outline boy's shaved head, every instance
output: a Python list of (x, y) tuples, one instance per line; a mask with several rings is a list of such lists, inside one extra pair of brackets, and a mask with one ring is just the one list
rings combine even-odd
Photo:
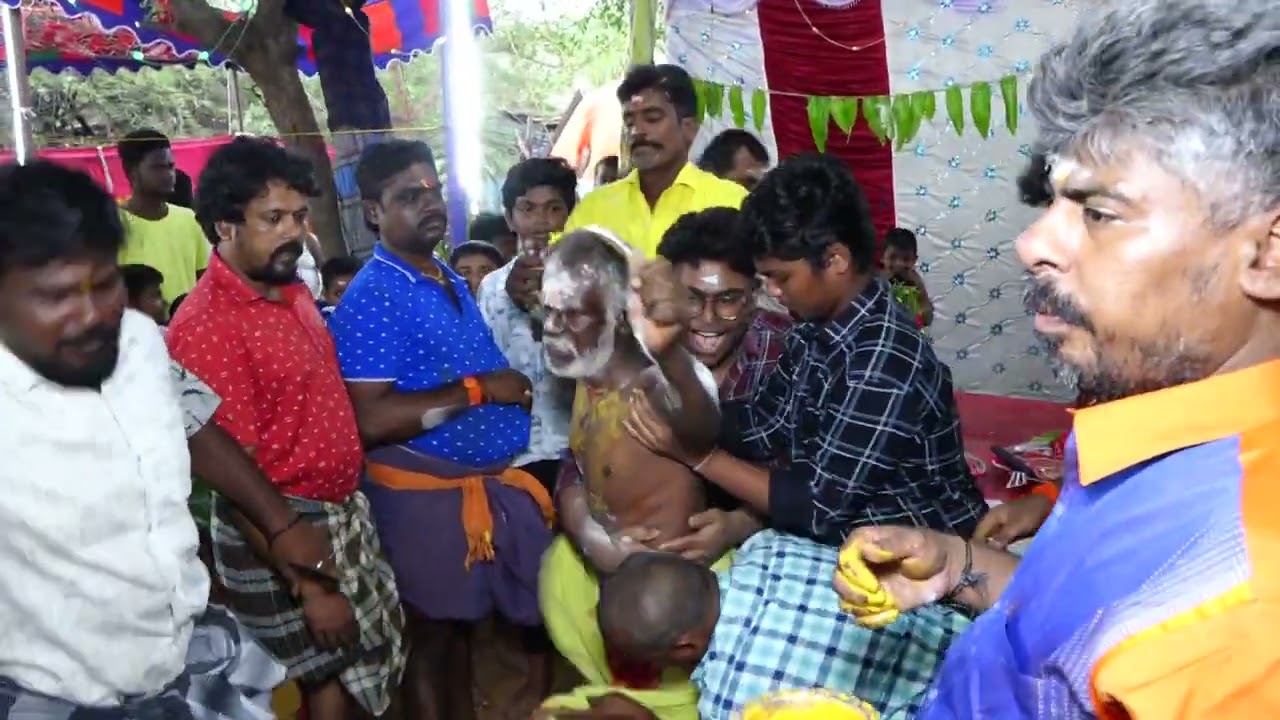
[[(598, 618), (605, 646), (631, 659), (668, 663), (699, 660), (719, 614), (719, 586), (715, 574), (706, 566), (674, 554), (654, 553), (635, 553), (621, 564), (616, 572), (601, 581)], [(679, 657), (681, 645), (697, 657)]]

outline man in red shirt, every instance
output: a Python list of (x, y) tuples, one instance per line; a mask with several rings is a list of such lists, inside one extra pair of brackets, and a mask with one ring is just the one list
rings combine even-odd
[(296, 279), (297, 262), (302, 254), (308, 201), (316, 192), (311, 165), (269, 141), (241, 137), (214, 153), (200, 176), (196, 215), (216, 251), (207, 270), (171, 322), (167, 339), (173, 358), (204, 379), (223, 399), (213, 419), (250, 453), (302, 519), (328, 531), (340, 582), (326, 585), (321, 574), (281, 576), (264, 559), (276, 537), (263, 537), (251, 528), (225, 500), (216, 498), (212, 524), (215, 567), (238, 618), (270, 649), (302, 687), (313, 720), (345, 720), (361, 710), (375, 716), (386, 712), (404, 669), (403, 618), (392, 572), (382, 556), (365, 497), (356, 490), (365, 460), (354, 413), (339, 372), (334, 346), (309, 291)]

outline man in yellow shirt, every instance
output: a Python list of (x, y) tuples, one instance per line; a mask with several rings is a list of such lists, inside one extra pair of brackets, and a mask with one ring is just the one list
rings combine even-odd
[(121, 210), (122, 221), (126, 234), (125, 244), (119, 254), (120, 265), (138, 264), (153, 267), (164, 276), (161, 291), (166, 306), (179, 296), (189, 292), (209, 263), (209, 244), (192, 210), (168, 203), (175, 186), (176, 169), (169, 139), (158, 131), (145, 129), (131, 132), (118, 144), (118, 151), (124, 170), (132, 188), (132, 195)]
[(715, 176), (689, 163), (689, 150), (698, 130), (696, 90), (688, 73), (676, 65), (638, 65), (629, 71), (617, 90), (629, 139), (631, 173), (617, 181), (592, 191), (581, 200), (567, 222), (564, 232), (590, 225), (606, 227), (645, 257), (653, 257), (666, 230), (683, 214), (713, 207), (739, 207), (747, 193), (741, 185)]

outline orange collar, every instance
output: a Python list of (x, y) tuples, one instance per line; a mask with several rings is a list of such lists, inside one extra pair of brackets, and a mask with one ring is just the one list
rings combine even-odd
[(1086, 486), (1156, 457), (1178, 450), (1232, 436), (1280, 420), (1280, 359), (1241, 370), (1178, 386), (1102, 404), (1075, 412), (1073, 426), (1077, 446), (1079, 481)]

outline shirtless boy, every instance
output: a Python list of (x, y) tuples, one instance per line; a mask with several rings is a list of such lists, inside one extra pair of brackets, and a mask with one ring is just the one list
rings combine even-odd
[(714, 378), (679, 343), (691, 313), (687, 290), (678, 284), (669, 262), (652, 260), (631, 277), (629, 250), (603, 230), (585, 229), (569, 233), (556, 244), (546, 264), (543, 283), (544, 347), (549, 371), (578, 381), (571, 426), (569, 463), (575, 463), (582, 481), (562, 483), (555, 500), (565, 536), (558, 538), (543, 560), (540, 598), (545, 621), (558, 650), (576, 665), (591, 685), (627, 684), (658, 685), (658, 677), (626, 678), (627, 671), (609, 667), (595, 619), (598, 573), (611, 573), (630, 553), (688, 534), (688, 518), (705, 507), (702, 483), (691, 469), (654, 454), (637, 444), (622, 428), (633, 397), (646, 397), (696, 442), (711, 443), (719, 424)]

